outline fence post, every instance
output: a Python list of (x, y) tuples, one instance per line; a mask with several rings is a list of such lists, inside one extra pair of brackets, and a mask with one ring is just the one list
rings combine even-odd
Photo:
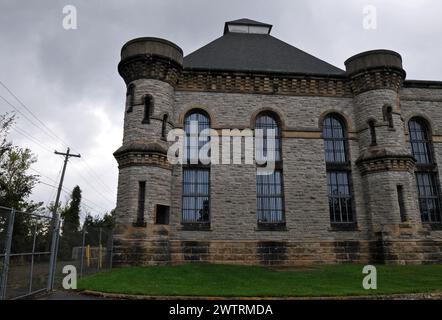
[(9, 266), (11, 249), (14, 224), (15, 216), (15, 209), (11, 209), (9, 221), (8, 226), (6, 242), (5, 249), (5, 253), (2, 273), (0, 281), (1, 281), (0, 286), (1, 284), (0, 291), (0, 300), (4, 300), (6, 296), (7, 281), (8, 275)]
[(102, 267), (102, 242), (101, 244), (102, 240), (102, 229), (100, 226), (99, 231), (99, 255), (98, 266), (98, 270), (99, 272)]
[(51, 248), (51, 253), (49, 267), (49, 273), (47, 290), (52, 292), (54, 285), (55, 268), (56, 266), (58, 240), (60, 223), (58, 212), (54, 214), (53, 223), (53, 230)]
[(82, 277), (83, 273), (84, 254), (85, 247), (85, 243), (86, 227), (87, 226), (83, 225), (82, 242), (81, 254), (80, 269), (80, 278)]

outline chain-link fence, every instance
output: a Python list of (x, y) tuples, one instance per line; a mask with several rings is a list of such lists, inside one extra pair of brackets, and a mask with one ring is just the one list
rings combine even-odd
[(62, 280), (58, 277), (64, 277), (62, 271), (65, 266), (75, 266), (78, 277), (80, 277), (104, 270), (109, 270), (112, 266), (112, 230), (107, 228), (103, 228), (85, 225), (83, 229), (77, 232), (60, 236), (60, 243), (58, 249), (57, 268), (55, 286), (59, 288), (62, 284)]
[(14, 210), (8, 208), (0, 207), (0, 248), (1, 266), (0, 299), (14, 299), (30, 295), (47, 289), (48, 282), (47, 281), (50, 271), (51, 244), (53, 225), (54, 220), (47, 212), (29, 213)]
[(55, 288), (62, 289), (63, 278), (67, 275), (63, 273), (65, 266), (74, 266), (79, 277), (112, 268), (112, 230), (88, 225), (83, 226), (82, 230), (60, 228), (60, 223), (48, 212), (31, 213), (18, 211), (0, 206), (0, 299), (17, 299)]

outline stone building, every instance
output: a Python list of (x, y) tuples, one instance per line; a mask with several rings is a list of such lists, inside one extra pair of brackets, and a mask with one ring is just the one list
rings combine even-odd
[[(177, 44), (159, 38), (140, 38), (129, 41), (123, 46), (118, 70), (127, 85), (123, 144), (114, 154), (119, 167), (117, 222), (114, 238), (114, 264), (121, 265), (197, 262), (251, 264), (295, 264), (351, 262), (424, 263), (442, 262), (442, 223), (440, 193), (440, 167), (442, 158), (442, 82), (407, 79), (400, 54), (387, 50), (377, 50), (360, 53), (345, 61), (345, 71), (331, 65), (271, 36), (272, 25), (245, 19), (226, 23), (221, 37), (185, 57)], [(277, 134), (275, 171), (270, 175), (257, 175), (258, 164), (171, 164), (166, 155), (171, 142), (165, 139), (171, 129), (184, 128), (187, 133), (190, 121), (198, 121), (198, 129), (211, 128), (220, 133), (223, 129), (274, 128)]]

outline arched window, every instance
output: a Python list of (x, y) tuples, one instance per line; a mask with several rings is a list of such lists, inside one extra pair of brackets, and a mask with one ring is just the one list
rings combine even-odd
[[(264, 157), (268, 156), (269, 152), (273, 152), (275, 161), (275, 170), (270, 174), (259, 174), (257, 169), (256, 187), (257, 195), (257, 215), (258, 223), (262, 226), (269, 224), (281, 224), (285, 223), (284, 215), (283, 192), (283, 175), (281, 149), (281, 131), (277, 118), (273, 113), (265, 112), (258, 115), (255, 120), (255, 138), (257, 135), (258, 130), (262, 130), (263, 141), (262, 146), (262, 150)], [(268, 145), (268, 139), (270, 135), (269, 129), (275, 130), (275, 142), (273, 148)], [(262, 151), (257, 150), (258, 154)]]
[(416, 117), (409, 120), (409, 131), (410, 143), (413, 155), (416, 160), (416, 180), (419, 204), (422, 221), (426, 223), (438, 223), (442, 221), (441, 212), (441, 207), (439, 191), (440, 189), (438, 180), (437, 165), (433, 158), (433, 149), (428, 127), (425, 120)]
[(384, 121), (385, 119), (388, 123), (388, 127), (390, 128), (394, 128), (393, 117), (392, 107), (390, 106), (386, 106), (384, 116)]
[(354, 223), (355, 221), (353, 212), (351, 182), (351, 170), (349, 158), (347, 137), (344, 123), (338, 115), (330, 114), (323, 120), (323, 132), (327, 178), (330, 218), (332, 224)]
[(369, 131), (370, 129), (371, 144), (369, 145), (374, 146), (378, 145), (377, 144), (377, 140), (376, 133), (375, 121), (374, 120), (370, 120), (369, 122), (368, 120)]
[(165, 114), (164, 113), (162, 121), (161, 136), (162, 138), (166, 138), (167, 128), (168, 116), (169, 115)]
[(129, 113), (133, 111), (133, 108), (135, 96), (135, 86), (132, 82), (127, 88), (126, 96), (127, 102), (128, 100), (129, 105), (127, 109), (127, 113)]
[(183, 167), (183, 182), (182, 205), (182, 223), (199, 223), (208, 224), (210, 220), (210, 165), (203, 165), (199, 162), (198, 157), (199, 151), (203, 145), (210, 141), (209, 137), (203, 141), (199, 141), (198, 137), (202, 130), (210, 128), (210, 119), (206, 113), (202, 111), (196, 110), (188, 113), (185, 118), (184, 125), (185, 136), (184, 143), (184, 159), (186, 164)]
[(150, 124), (150, 118), (153, 113), (154, 105), (154, 100), (152, 96), (150, 95), (146, 95), (144, 99), (144, 117), (142, 121), (142, 123)]

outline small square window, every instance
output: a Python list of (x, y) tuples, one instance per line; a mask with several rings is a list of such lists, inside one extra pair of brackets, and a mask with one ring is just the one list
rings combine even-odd
[(156, 218), (155, 222), (156, 224), (167, 225), (169, 224), (169, 220), (170, 208), (169, 206), (161, 205), (156, 205)]

